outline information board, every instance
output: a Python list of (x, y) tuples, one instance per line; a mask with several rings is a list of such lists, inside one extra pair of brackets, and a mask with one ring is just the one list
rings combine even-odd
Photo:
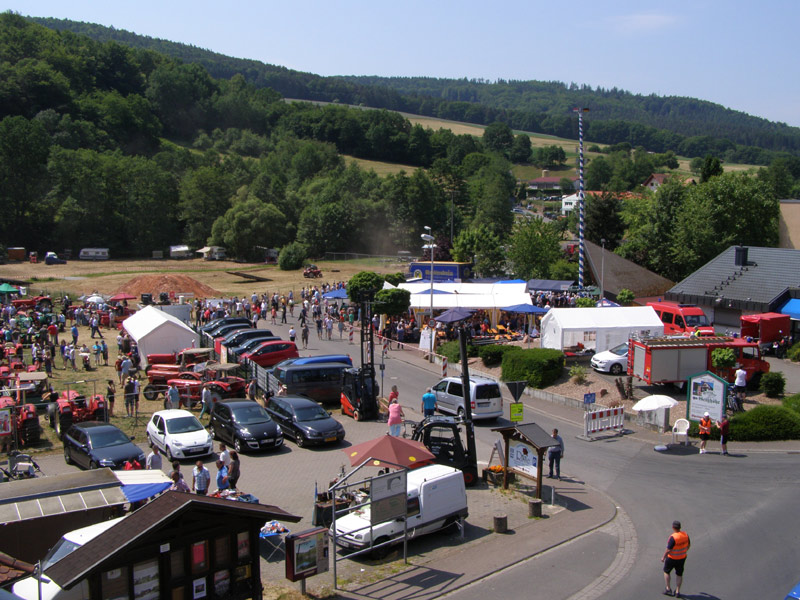
[(538, 457), (534, 448), (527, 444), (520, 442), (509, 441), (509, 467), (525, 473), (535, 478), (537, 474), (537, 465)]
[(687, 395), (687, 419), (693, 421), (700, 421), (703, 417), (704, 413), (708, 412), (712, 420), (719, 421), (724, 414), (727, 389), (727, 382), (713, 373), (708, 371), (688, 377)]

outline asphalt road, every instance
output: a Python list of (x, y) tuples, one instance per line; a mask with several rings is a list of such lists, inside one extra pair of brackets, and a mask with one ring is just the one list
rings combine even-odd
[[(738, 452), (734, 442), (731, 458), (715, 454), (718, 448), (712, 444), (710, 454), (655, 453), (652, 444), (628, 437), (588, 443), (578, 440), (580, 415), (541, 402), (534, 406), (526, 400), (525, 421), (533, 420), (548, 430), (557, 425), (566, 441), (566, 455), (561, 469), (566, 476), (585, 482), (608, 493), (629, 516), (638, 544), (636, 553), (618, 567), (611, 567), (617, 547), (613, 531), (599, 530), (450, 595), (465, 600), (492, 593), (492, 597), (633, 599), (659, 595), (663, 585), (660, 559), (674, 518), (681, 520), (692, 541), (685, 576), (684, 593), (691, 599), (781, 598), (800, 578), (800, 520), (795, 516), (798, 486), (797, 457), (786, 453)], [(268, 502), (306, 517), (297, 530), (309, 525), (315, 485), (322, 489), (348, 461), (341, 445), (320, 449), (299, 449), (290, 441), (281, 453), (242, 456), (241, 488)], [(395, 359), (393, 350), (386, 362), (382, 390), (396, 383), (407, 418), (420, 419), (419, 403), (422, 393), (439, 379), (437, 373)], [(347, 435), (345, 446), (374, 438), (386, 431), (386, 424), (353, 421), (343, 417)], [(309, 350), (301, 354), (348, 353), (358, 362), (358, 347), (344, 340), (320, 341), (312, 330)], [(478, 459), (486, 462), (496, 435), (490, 429), (508, 422), (503, 419), (476, 427)], [(60, 455), (42, 458), (42, 467), (47, 475), (71, 471)], [(289, 326), (265, 325), (284, 338)], [(144, 443), (144, 430), (138, 441)]]

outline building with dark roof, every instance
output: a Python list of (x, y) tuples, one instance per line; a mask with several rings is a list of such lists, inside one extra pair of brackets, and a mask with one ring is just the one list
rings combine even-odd
[(670, 289), (665, 295), (667, 299), (683, 303), (691, 303), (702, 307), (714, 324), (739, 327), (741, 315), (766, 312), (776, 312), (790, 314), (791, 300), (800, 298), (800, 250), (780, 248), (751, 247), (736, 247), (732, 246)]

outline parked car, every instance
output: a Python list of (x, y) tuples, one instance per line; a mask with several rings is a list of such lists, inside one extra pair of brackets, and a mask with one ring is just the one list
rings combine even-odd
[(244, 317), (223, 317), (211, 320), (199, 330), (204, 333), (211, 333), (215, 329), (220, 327), (225, 324), (241, 323), (246, 325), (251, 324), (251, 320)]
[(596, 354), (591, 358), (591, 366), (596, 370), (610, 373), (613, 375), (619, 375), (627, 371), (628, 358), (628, 343), (626, 342), (610, 349)]
[[(474, 376), (470, 378), (470, 390), (472, 418), (476, 420), (485, 419), (492, 421), (503, 415), (503, 403), (501, 391), (499, 385), (496, 381), (487, 378)], [(441, 380), (432, 389), (436, 399), (438, 411), (455, 415), (464, 416), (465, 411), (463, 385), (460, 377), (449, 377)]]
[[(371, 523), (370, 507), (359, 509), (336, 519), (336, 545), (352, 550), (361, 550), (374, 545), (386, 543), (394, 544), (402, 542), (406, 526), (410, 539), (441, 530), (468, 516), (468, 508), (463, 474), (460, 470), (442, 465), (431, 465), (407, 471), (407, 525), (400, 519), (393, 519), (378, 523)], [(331, 539), (333, 539), (333, 526), (330, 527)]]
[(137, 460), (144, 466), (145, 456), (143, 450), (133, 443), (132, 439), (115, 426), (107, 423), (96, 421), (87, 421), (72, 425), (63, 436), (64, 452), (64, 459), (67, 464), (74, 464), (87, 469), (95, 469), (105, 467), (113, 469), (122, 469), (127, 461)]
[(242, 452), (248, 450), (271, 449), (280, 448), (283, 444), (283, 435), (281, 429), (261, 405), (251, 400), (243, 399), (234, 399), (216, 402), (212, 409), (209, 427), (212, 437), (232, 445), (237, 452)]
[(288, 358), (297, 357), (298, 353), (297, 348), (294, 342), (280, 340), (275, 341), (266, 341), (250, 352), (242, 354), (241, 358), (255, 363), (262, 367), (266, 367), (271, 366)]
[(300, 448), (313, 444), (338, 443), (344, 439), (345, 433), (343, 426), (318, 404), (311, 399), (295, 396), (273, 396), (268, 400), (267, 411), (280, 426), (284, 435), (293, 439)]
[(181, 409), (171, 409), (155, 412), (147, 425), (146, 434), (149, 442), (156, 445), (165, 455), (168, 460), (195, 458), (210, 455), (213, 449), (211, 434), (207, 432), (198, 419), (191, 412)]
[(251, 336), (232, 345), (227, 345), (227, 362), (238, 362), (238, 358), (244, 353), (250, 352), (265, 342), (270, 341), (279, 341), (282, 339), (278, 336), (266, 334), (261, 334), (257, 336)]
[(286, 395), (303, 396), (322, 403), (333, 402), (340, 402), (342, 390), (342, 372), (348, 368), (347, 364), (340, 362), (325, 362), (297, 365), (296, 363), (274, 368), (272, 374)]
[(353, 366), (352, 359), (349, 355), (339, 354), (330, 354), (328, 355), (318, 355), (306, 357), (297, 357), (284, 360), (274, 366), (277, 367), (286, 367), (290, 365), (302, 365), (324, 363), (342, 363), (351, 367)]

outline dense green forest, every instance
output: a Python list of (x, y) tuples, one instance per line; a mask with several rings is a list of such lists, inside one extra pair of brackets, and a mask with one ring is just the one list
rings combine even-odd
[[(41, 251), (108, 246), (113, 257), (144, 256), (182, 241), (196, 248), (210, 243), (225, 246), (232, 257), (258, 261), (263, 247), (291, 248), (292, 254), (317, 257), (330, 250), (392, 254), (402, 249), (418, 252), (423, 226), (430, 225), (437, 236), (437, 259), (475, 260), (478, 273), (488, 276), (510, 273), (522, 277), (572, 278), (577, 266), (561, 257), (559, 244), (570, 221), (514, 217), (510, 207), (527, 196), (511, 175), (511, 161), (560, 164), (566, 157), (555, 147), (532, 152), (528, 135), (514, 135), (507, 122), (490, 122), (481, 138), (415, 126), (396, 112), (285, 101), (277, 91), (248, 83), (242, 74), (216, 79), (202, 66), (157, 52), (43, 27), (12, 13), (0, 14), (0, 204), (5, 209), (0, 225), (0, 244)], [(647, 174), (676, 167), (672, 152), (655, 154), (626, 142), (608, 149), (589, 163), (587, 177), (607, 193), (588, 199), (587, 238), (606, 237), (608, 248), (673, 278), (682, 277), (732, 243), (769, 245), (777, 243), (778, 199), (798, 189), (800, 157), (779, 158), (755, 175), (725, 173), (719, 159), (709, 155), (699, 162), (699, 185), (686, 187), (678, 177), (654, 194), (641, 193), (622, 203), (613, 191), (638, 189)], [(423, 167), (383, 178), (344, 161), (342, 154)]]
[(79, 32), (101, 41), (114, 40), (134, 47), (155, 50), (183, 61), (202, 64), (213, 77), (228, 79), (238, 73), (257, 87), (268, 87), (290, 98), (368, 106), (485, 125), (498, 121), (505, 122), (514, 129), (576, 139), (577, 123), (570, 110), (576, 106), (591, 107), (592, 113), (586, 123), (586, 138), (595, 142), (610, 144), (627, 142), (653, 152), (671, 152), (690, 157), (703, 157), (709, 153), (729, 162), (765, 165), (784, 154), (800, 155), (800, 129), (749, 115), (709, 102), (690, 98), (632, 94), (615, 88), (609, 90), (556, 82), (518, 81), (487, 81), (462, 79), (367, 77), (323, 77), (250, 60), (229, 57), (196, 47), (153, 38), (99, 25), (51, 18), (33, 19), (53, 29)]

